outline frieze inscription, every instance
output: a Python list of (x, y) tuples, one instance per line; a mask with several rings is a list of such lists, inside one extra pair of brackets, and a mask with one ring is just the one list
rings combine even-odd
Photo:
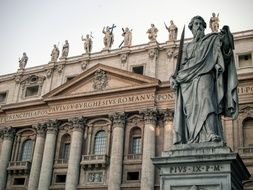
[(47, 115), (53, 114), (71, 111), (83, 110), (88, 109), (93, 109), (105, 107), (109, 106), (122, 105), (134, 104), (143, 102), (154, 101), (159, 102), (174, 101), (175, 97), (174, 93), (170, 93), (158, 94), (156, 95), (152, 93), (148, 94), (133, 95), (131, 96), (119, 97), (103, 99), (93, 100), (74, 103), (55, 105), (49, 106), (48, 109), (38, 110), (28, 111), (16, 113), (11, 113), (4, 115), (0, 116), (0, 124), (4, 124), (5, 122), (12, 121), (27, 119), (42, 117), (49, 116)]
[(242, 94), (251, 94), (252, 96), (253, 92), (253, 86), (246, 86), (242, 87), (238, 87), (237, 91), (238, 89), (238, 93), (239, 95)]

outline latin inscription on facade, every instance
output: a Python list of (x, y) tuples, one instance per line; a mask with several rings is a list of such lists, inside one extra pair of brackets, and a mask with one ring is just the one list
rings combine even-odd
[(169, 167), (168, 173), (171, 174), (183, 174), (200, 173), (219, 172), (223, 170), (223, 168), (222, 166), (217, 164), (218, 165), (196, 165), (184, 166), (186, 165), (180, 166), (173, 166)]
[(243, 87), (238, 87), (238, 92), (239, 96), (241, 94), (251, 94), (252, 96), (253, 92), (253, 86), (245, 86)]
[(152, 93), (149, 94), (134, 95), (130, 96), (120, 97), (111, 98), (86, 101), (75, 103), (64, 104), (56, 105), (49, 106), (48, 109), (40, 110), (29, 111), (17, 113), (11, 113), (6, 115), (0, 116), (0, 124), (4, 124), (5, 122), (18, 120), (34, 118), (43, 117), (52, 114), (66, 112), (71, 111), (75, 111), (89, 109), (101, 108), (111, 106), (122, 105), (137, 104), (143, 102), (155, 101), (158, 102), (175, 100), (174, 93), (168, 93), (160, 94), (156, 95)]

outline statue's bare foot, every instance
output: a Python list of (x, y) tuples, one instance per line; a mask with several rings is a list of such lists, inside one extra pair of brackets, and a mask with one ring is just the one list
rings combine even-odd
[(217, 135), (212, 134), (211, 137), (210, 141), (213, 142), (220, 142), (221, 140), (221, 138)]

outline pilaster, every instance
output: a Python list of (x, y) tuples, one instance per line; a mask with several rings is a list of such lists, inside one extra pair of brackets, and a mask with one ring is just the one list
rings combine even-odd
[(173, 143), (173, 123), (174, 111), (168, 109), (166, 110), (161, 114), (163, 114), (164, 128), (164, 133), (163, 131), (164, 137), (164, 142), (163, 146), (164, 144), (163, 150), (166, 151), (170, 149), (172, 147)]

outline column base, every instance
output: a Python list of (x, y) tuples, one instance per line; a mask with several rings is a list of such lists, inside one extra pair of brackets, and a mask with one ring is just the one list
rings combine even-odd
[(238, 154), (232, 152), (230, 148), (226, 146), (226, 144), (222, 142), (218, 143), (209, 143), (202, 143), (179, 145), (174, 145), (169, 152), (163, 152), (162, 157), (153, 158), (153, 164), (160, 169), (160, 190), (199, 190), (203, 189), (214, 190), (242, 190), (243, 188), (242, 181), (247, 179), (251, 176)]

